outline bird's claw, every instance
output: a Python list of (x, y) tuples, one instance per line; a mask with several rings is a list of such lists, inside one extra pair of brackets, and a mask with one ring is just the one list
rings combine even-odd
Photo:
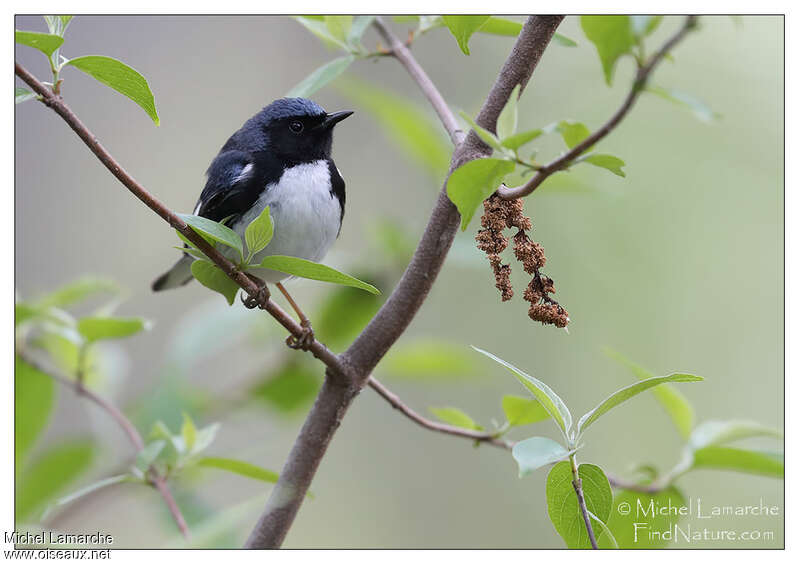
[(258, 286), (258, 291), (254, 294), (246, 295), (242, 293), (241, 300), (245, 307), (249, 309), (259, 308), (264, 309), (266, 302), (270, 298), (270, 294), (265, 282), (260, 279), (255, 279), (255, 277), (250, 277), (255, 281)]
[(300, 336), (291, 335), (287, 337), (286, 342), (287, 346), (293, 349), (299, 350), (308, 351), (315, 340), (315, 335), (309, 320), (303, 320), (301, 323), (302, 330)]

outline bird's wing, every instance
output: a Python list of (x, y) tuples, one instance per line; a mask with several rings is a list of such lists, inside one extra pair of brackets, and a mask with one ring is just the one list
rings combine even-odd
[(236, 217), (248, 210), (256, 201), (260, 193), (257, 180), (256, 167), (254, 161), (249, 154), (236, 150), (230, 150), (219, 154), (211, 164), (207, 172), (207, 182), (196, 205), (193, 213), (218, 222), (231, 216)]

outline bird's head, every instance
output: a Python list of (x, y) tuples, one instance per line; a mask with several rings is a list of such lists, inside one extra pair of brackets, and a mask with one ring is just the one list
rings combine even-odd
[(344, 111), (327, 114), (324, 109), (311, 100), (303, 98), (282, 98), (273, 102), (262, 110), (258, 116), (258, 121), (266, 134), (271, 151), (289, 161), (301, 162), (329, 158), (331, 153), (333, 129), (336, 124), (351, 115), (353, 111)]

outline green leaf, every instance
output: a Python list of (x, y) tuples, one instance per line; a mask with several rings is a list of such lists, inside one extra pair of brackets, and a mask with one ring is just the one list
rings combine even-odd
[(667, 376), (655, 377), (643, 380), (623, 388), (614, 393), (592, 410), (582, 416), (578, 423), (578, 434), (582, 433), (601, 416), (613, 408), (633, 397), (651, 388), (667, 382), (699, 382), (704, 378), (688, 374), (676, 373)]
[(58, 36), (63, 37), (67, 28), (74, 16), (68, 15), (45, 15), (44, 18), (50, 33)]
[(501, 151), (504, 149), (497, 136), (479, 125), (465, 112), (461, 110), (460, 115), (468, 123), (482, 141), (494, 149)]
[(330, 48), (338, 48), (346, 50), (349, 49), (345, 42), (339, 39), (332, 34), (323, 17), (318, 18), (307, 16), (297, 16), (292, 19), (294, 19), (309, 31), (323, 41), (326, 46)]
[[(580, 510), (578, 500), (572, 483), (573, 479), (570, 462), (565, 461), (556, 464), (548, 475), (546, 487), (546, 496), (549, 516), (556, 530), (570, 549), (591, 547), (583, 516)], [(578, 468), (578, 474), (581, 480), (587, 510), (599, 520), (607, 522), (612, 509), (612, 492), (606, 476), (600, 467), (589, 464), (581, 464)], [(598, 525), (596, 519), (591, 519), (592, 525), (596, 535), (602, 527)], [(601, 536), (596, 536), (599, 544)]]
[(656, 29), (663, 19), (663, 15), (630, 15), (631, 32), (639, 39), (643, 38), (652, 33)]
[(606, 83), (611, 86), (615, 65), (618, 58), (630, 52), (636, 43), (635, 38), (631, 30), (631, 22), (629, 16), (615, 15), (590, 15), (581, 17), (581, 26), (587, 38), (595, 45), (602, 65)]
[(505, 36), (511, 36), (516, 37), (520, 32), (522, 28), (522, 24), (518, 22), (501, 17), (491, 16), (478, 28), (477, 32)]
[(783, 434), (778, 430), (752, 421), (736, 420), (721, 421), (711, 420), (702, 423), (692, 432), (688, 442), (689, 446), (694, 450), (710, 446), (715, 446), (753, 437), (769, 437), (782, 438)]
[(204, 217), (186, 214), (176, 214), (183, 220), (195, 231), (201, 235), (206, 236), (217, 242), (237, 250), (239, 252), (239, 256), (243, 258), (243, 248), (241, 239), (239, 235), (227, 226)]
[(347, 37), (347, 43), (352, 47), (357, 48), (361, 48), (361, 39), (367, 28), (373, 23), (375, 16), (364, 15), (354, 16)]
[[(655, 397), (670, 417), (683, 438), (688, 438), (694, 425), (694, 410), (686, 397), (674, 385), (664, 384), (651, 390)], [(630, 369), (636, 377), (641, 380), (651, 378), (655, 375), (614, 350), (606, 349), (605, 351), (608, 356)]]
[(288, 97), (308, 97), (323, 87), (342, 74), (352, 63), (356, 58), (352, 55), (346, 55), (328, 62), (315, 70), (289, 91), (286, 95)]
[(515, 167), (514, 163), (506, 160), (489, 158), (483, 158), (470, 161), (461, 166), (453, 172), (447, 181), (447, 195), (456, 206), (461, 216), (461, 229), (465, 231), (477, 209), (485, 199), (495, 192), (505, 176), (513, 171)]
[(472, 15), (446, 15), (441, 18), (457, 41), (460, 48), (465, 55), (470, 55), (468, 43), (471, 36), (477, 31), (489, 20), (490, 16)]
[(184, 253), (188, 254), (197, 259), (204, 260), (208, 260), (208, 257), (201, 251), (195, 248), (175, 246), (172, 247)]
[(160, 122), (155, 105), (154, 98), (147, 81), (139, 72), (118, 60), (106, 56), (88, 55), (69, 60), (64, 65), (70, 65), (78, 69), (129, 98), (142, 108), (158, 127)]
[(422, 380), (429, 381), (435, 379), (463, 379), (476, 374), (475, 366), (462, 347), (443, 340), (431, 339), (423, 339), (411, 342), (402, 342), (391, 349), (381, 363), (380, 370), (390, 376), (396, 378)]
[(118, 475), (109, 477), (92, 483), (58, 499), (48, 506), (41, 518), (43, 520), (57, 508), (69, 504), (74, 501), (103, 488), (126, 482), (138, 482), (138, 479), (129, 474)]
[(582, 122), (562, 121), (557, 124), (557, 129), (561, 135), (567, 147), (571, 149), (580, 143), (585, 139), (590, 136), (591, 132)]
[[(166, 446), (170, 436), (167, 432), (166, 437), (149, 442), (145, 447), (138, 452), (134, 463), (134, 467), (144, 474), (147, 470), (156, 460)], [(162, 427), (164, 423), (158, 422), (157, 425), (161, 424)]]
[(543, 129), (534, 129), (518, 133), (502, 139), (501, 144), (502, 146), (515, 151), (527, 143), (537, 138), (543, 134)]
[(334, 15), (326, 15), (323, 20), (328, 31), (333, 37), (341, 42), (345, 43), (353, 20), (353, 16), (349, 15), (338, 16)]
[(656, 86), (647, 86), (644, 90), (671, 102), (689, 109), (700, 120), (707, 123), (720, 118), (720, 114), (715, 112), (702, 101), (693, 96), (675, 89), (668, 89)]
[(197, 430), (193, 421), (189, 415), (184, 412), (183, 415), (183, 421), (181, 431), (181, 435), (184, 441), (184, 443), (188, 451), (192, 451), (195, 445), (197, 437)]
[(592, 154), (575, 161), (586, 162), (598, 167), (603, 168), (608, 170), (616, 175), (624, 178), (626, 175), (621, 167), (625, 166), (625, 162), (617, 157), (607, 154)]
[(512, 91), (506, 104), (498, 117), (496, 130), (498, 137), (502, 140), (516, 133), (518, 118), (518, 101), (521, 85), (517, 84)]
[(117, 284), (110, 280), (91, 277), (82, 277), (61, 287), (54, 291), (39, 298), (36, 303), (40, 307), (45, 308), (54, 307), (58, 307), (62, 308), (82, 301), (94, 294), (103, 293), (117, 293), (121, 290)]
[(348, 77), (336, 82), (336, 88), (343, 94), (374, 117), (386, 131), (389, 139), (414, 161), (422, 165), (438, 179), (442, 179), (447, 170), (452, 149), (437, 123), (432, 120), (430, 114), (405, 98), (399, 95), (364, 81), (359, 81)]
[(270, 207), (266, 206), (256, 219), (255, 219), (246, 227), (245, 234), (245, 241), (247, 248), (248, 254), (252, 255), (257, 253), (263, 249), (269, 244), (273, 237), (274, 229), (270, 213)]
[(381, 293), (374, 286), (324, 265), (296, 257), (277, 255), (272, 255), (264, 258), (258, 267), (274, 270), (298, 277), (354, 287), (361, 289), (376, 295)]
[(191, 266), (191, 271), (193, 275), (202, 285), (223, 295), (227, 301), (229, 305), (232, 305), (240, 287), (224, 273), (221, 269), (211, 262), (203, 260), (195, 260)]
[(476, 423), (472, 418), (458, 408), (450, 407), (430, 407), (429, 411), (435, 415), (440, 421), (457, 427), (475, 430), (483, 430), (484, 428)]
[(95, 447), (90, 441), (65, 441), (61, 440), (57, 446), (46, 451), (28, 465), (23, 472), (17, 475), (16, 492), (15, 500), (16, 504), (15, 517), (18, 522), (30, 517), (35, 511), (40, 510), (55, 496), (75, 480), (89, 468), (95, 455)]
[(37, 94), (25, 88), (15, 86), (15, 104), (19, 104), (28, 100), (37, 98)]
[(514, 374), (523, 386), (531, 392), (555, 421), (566, 437), (567, 437), (572, 425), (572, 418), (571, 414), (561, 398), (548, 386), (544, 383), (522, 371), (509, 363), (490, 353), (476, 347), (472, 345), (472, 348), (507, 368)]
[(63, 38), (57, 35), (26, 31), (15, 30), (15, 41), (16, 43), (32, 47), (42, 52), (49, 57), (64, 43)]
[(218, 457), (203, 457), (196, 461), (196, 465), (203, 467), (209, 467), (229, 471), (247, 477), (269, 483), (276, 483), (279, 477), (278, 473), (246, 462), (234, 459)]
[[(670, 487), (656, 493), (646, 493), (622, 489), (616, 492), (613, 500), (611, 515), (607, 522), (608, 526), (614, 533), (620, 548), (625, 549), (652, 549), (666, 547), (670, 542), (661, 536), (649, 536), (647, 532), (665, 532), (673, 529), (680, 519), (681, 515), (657, 512), (662, 508), (679, 508), (687, 506), (687, 501), (681, 492), (675, 487)], [(619, 508), (631, 510), (620, 513)]]
[(559, 33), (554, 33), (553, 38), (554, 41), (561, 46), (566, 47), (577, 47), (577, 42), (570, 38)]
[(570, 452), (562, 445), (548, 438), (542, 437), (532, 437), (516, 443), (512, 449), (512, 455), (517, 462), (519, 467), (519, 477), (521, 478), (529, 474), (535, 470), (546, 465), (554, 463), (569, 456)]
[(197, 431), (194, 445), (187, 450), (192, 454), (196, 454), (200, 453), (209, 447), (214, 441), (221, 426), (219, 423), (213, 423)]
[(601, 548), (603, 541), (599, 534), (600, 533), (604, 534), (612, 549), (620, 549), (617, 541), (609, 527), (601, 520), (589, 510), (586, 511), (591, 520), (596, 536), (596, 540), (598, 544), (598, 548)]
[(320, 373), (316, 368), (305, 363), (290, 361), (265, 375), (261, 383), (251, 389), (250, 395), (256, 399), (264, 402), (272, 409), (285, 414), (290, 414), (307, 407), (313, 400), (320, 386)]
[(122, 318), (120, 317), (86, 317), (79, 320), (77, 327), (79, 332), (90, 342), (106, 339), (115, 339), (127, 337), (136, 334), (143, 330), (148, 329), (149, 325), (143, 318), (135, 317)]
[(694, 457), (692, 468), (708, 468), (743, 472), (760, 475), (784, 477), (784, 462), (773, 454), (758, 451), (729, 447), (709, 446), (694, 451)]
[(537, 399), (525, 398), (512, 395), (504, 395), (502, 401), (502, 407), (508, 423), (511, 427), (521, 426), (546, 420), (552, 417)]
[(47, 375), (25, 362), (17, 355), (15, 361), (14, 385), (15, 391), (14, 426), (15, 461), (17, 468), (21, 466), (28, 452), (47, 425), (54, 403), (55, 393), (53, 380)]

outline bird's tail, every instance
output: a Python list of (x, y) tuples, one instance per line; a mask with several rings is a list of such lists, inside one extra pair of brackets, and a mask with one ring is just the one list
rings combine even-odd
[(156, 292), (173, 288), (185, 285), (192, 280), (191, 266), (193, 259), (190, 255), (185, 254), (172, 268), (155, 280), (152, 284), (152, 290)]

